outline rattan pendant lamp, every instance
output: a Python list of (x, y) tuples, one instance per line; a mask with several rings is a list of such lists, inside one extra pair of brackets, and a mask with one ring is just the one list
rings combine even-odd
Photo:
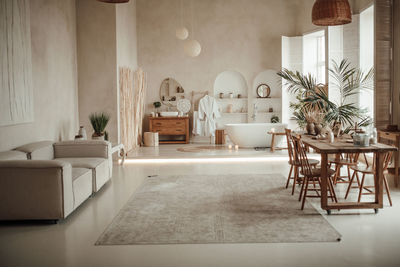
[(316, 0), (313, 7), (312, 12), (312, 21), (314, 25), (321, 26), (331, 26), (342, 25), (347, 24), (352, 22), (352, 14), (350, 5), (348, 0)]
[(130, 1), (128, 0), (99, 0), (97, 1), (108, 3), (115, 3), (113, 4), (122, 3), (126, 3)]

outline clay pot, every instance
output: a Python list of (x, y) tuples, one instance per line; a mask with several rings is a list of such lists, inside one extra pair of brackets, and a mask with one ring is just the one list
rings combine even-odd
[(321, 124), (315, 124), (314, 130), (316, 135), (323, 133), (322, 132), (322, 130), (323, 128)]
[(310, 122), (312, 123), (307, 123), (306, 128), (307, 134), (312, 135), (316, 134), (315, 133), (315, 127), (314, 123)]
[(105, 139), (105, 135), (104, 134), (100, 135), (99, 135), (95, 133), (93, 133), (92, 138), (92, 140), (100, 140), (104, 141)]

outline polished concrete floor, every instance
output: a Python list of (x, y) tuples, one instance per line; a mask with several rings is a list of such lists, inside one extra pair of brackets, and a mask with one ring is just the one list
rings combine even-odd
[[(247, 150), (231, 151), (227, 150), (199, 152), (177, 152), (177, 146), (162, 146), (158, 148), (143, 148), (131, 154), (123, 166), (115, 165), (113, 179), (96, 196), (88, 200), (65, 220), (56, 225), (24, 223), (1, 223), (0, 228), (0, 266), (136, 266), (140, 267), (151, 266), (230, 266), (344, 266), (400, 266), (400, 191), (392, 186), (393, 207), (389, 207), (385, 198), (386, 207), (377, 214), (370, 210), (339, 211), (329, 216), (322, 213), (327, 219), (343, 236), (340, 243), (225, 244), (177, 245), (94, 246), (94, 243), (146, 177), (161, 174), (243, 174), (254, 173), (281, 173), (287, 176), (286, 152), (280, 151), (276, 152)], [(343, 197), (343, 188), (338, 188), (339, 194)], [(313, 202), (318, 208), (318, 201)]]

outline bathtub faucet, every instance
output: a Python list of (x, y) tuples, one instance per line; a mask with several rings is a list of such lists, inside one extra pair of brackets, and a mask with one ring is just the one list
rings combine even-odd
[(251, 117), (255, 122), (257, 115), (257, 106), (255, 103), (253, 106), (253, 115)]

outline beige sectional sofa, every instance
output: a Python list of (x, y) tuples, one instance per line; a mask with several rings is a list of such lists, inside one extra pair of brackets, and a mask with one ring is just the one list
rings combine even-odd
[(56, 220), (65, 218), (91, 195), (99, 190), (112, 177), (112, 160), (110, 143), (105, 141), (69, 141), (54, 143), (50, 141), (43, 141), (25, 145), (6, 152), (0, 152), (0, 220)]

